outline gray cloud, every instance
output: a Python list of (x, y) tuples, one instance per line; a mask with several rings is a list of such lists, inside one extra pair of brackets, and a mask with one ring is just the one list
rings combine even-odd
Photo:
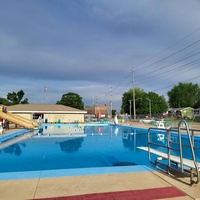
[[(62, 94), (68, 91), (76, 92), (83, 96), (85, 102), (90, 102), (93, 97), (98, 95), (103, 104), (109, 93), (109, 86), (112, 85), (113, 89), (113, 100), (119, 102), (124, 91), (127, 91), (132, 85), (132, 80), (131, 70), (133, 65), (135, 70), (135, 86), (150, 91), (156, 91), (161, 94), (165, 93), (169, 90), (171, 85), (175, 84), (179, 81), (186, 81), (193, 78), (194, 74), (199, 74), (198, 61), (191, 66), (186, 64), (196, 59), (197, 56), (172, 65), (177, 60), (190, 54), (198, 52), (199, 44), (192, 46), (185, 51), (175, 55), (167, 59), (163, 59), (199, 39), (199, 31), (193, 32), (199, 28), (200, 16), (199, 12), (200, 2), (193, 0), (189, 2), (184, 0), (168, 1), (135, 1), (127, 0), (123, 1), (105, 0), (84, 1), (80, 0), (70, 1), (33, 0), (27, 1), (10, 1), (2, 0), (0, 8), (0, 81), (2, 85), (0, 96), (4, 96), (10, 91), (24, 89), (31, 102), (42, 102), (44, 93), (43, 88), (46, 83), (49, 89), (47, 93), (48, 101), (53, 103), (60, 98)], [(185, 64), (180, 74), (177, 70), (179, 66)], [(191, 68), (193, 73), (189, 73)], [(195, 82), (200, 82), (196, 78)], [(37, 91), (40, 91), (37, 97)]]

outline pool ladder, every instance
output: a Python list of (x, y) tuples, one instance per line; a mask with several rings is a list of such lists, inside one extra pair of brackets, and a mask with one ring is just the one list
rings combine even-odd
[[(139, 148), (147, 151), (148, 151), (148, 155), (149, 159), (150, 162), (157, 166), (161, 165), (165, 167), (166, 168), (159, 168), (161, 169), (172, 175), (169, 170), (174, 170), (179, 172), (180, 173), (185, 175), (190, 176), (190, 185), (195, 184), (193, 183), (198, 184), (200, 180), (200, 164), (196, 160), (195, 153), (196, 151), (200, 151), (200, 147), (195, 147), (194, 133), (196, 132), (200, 132), (200, 130), (193, 129), (189, 129), (188, 123), (184, 120), (180, 120), (180, 121), (177, 128), (173, 127), (169, 129), (159, 129), (160, 133), (161, 136), (163, 134), (163, 130), (166, 134), (167, 143), (165, 144), (156, 142), (152, 142), (151, 139), (154, 136), (150, 134), (158, 134), (158, 128), (150, 128), (148, 130), (148, 147), (145, 149), (145, 147), (141, 147)], [(190, 152), (190, 158), (185, 159), (184, 155), (185, 151), (183, 151), (183, 147), (188, 148), (189, 148)], [(186, 132), (188, 143), (186, 144), (182, 142), (182, 131)], [(174, 137), (175, 140), (179, 140), (177, 141), (172, 141), (173, 137), (171, 137), (171, 133), (175, 133), (175, 131), (178, 135), (178, 137)], [(158, 156), (156, 160), (152, 161), (151, 157), (153, 156), (150, 154), (154, 154)], [(151, 130), (156, 129), (156, 131)]]

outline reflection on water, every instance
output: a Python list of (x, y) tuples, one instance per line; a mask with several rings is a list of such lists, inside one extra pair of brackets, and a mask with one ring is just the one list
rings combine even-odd
[[(42, 132), (36, 132), (36, 135), (23, 141), (26, 145), (26, 148), (22, 148), (22, 142), (19, 142), (6, 148), (1, 152), (0, 159), (0, 163), (4, 163), (0, 167), (0, 172), (19, 171), (32, 171), (39, 170), (62, 169), (96, 167), (106, 167), (118, 165), (143, 164), (148, 164), (148, 160), (140, 155), (142, 152), (137, 151), (136, 145), (145, 139), (140, 139), (141, 136), (135, 133), (133, 128), (124, 129), (123, 127), (117, 126), (86, 126), (84, 127), (75, 125), (77, 126), (44, 126)], [(5, 153), (7, 152), (14, 152), (11, 154)]]
[(115, 129), (114, 133), (116, 134), (114, 135), (118, 135), (119, 129), (116, 125)]
[(84, 139), (85, 138), (75, 138), (77, 139), (66, 140), (68, 141), (59, 142), (60, 147), (62, 151), (70, 153), (73, 152), (77, 151), (80, 147), (81, 149), (81, 144), (83, 143)]
[(166, 139), (165, 134), (161, 133), (158, 133), (157, 136), (157, 141), (158, 141), (164, 144), (166, 143)]
[(21, 147), (19, 146), (26, 147), (26, 144), (23, 143), (19, 145), (18, 143), (11, 145), (8, 147), (7, 147), (0, 151), (0, 153), (3, 152), (6, 154), (13, 154), (17, 156), (20, 156), (22, 153)]
[(59, 134), (84, 134), (84, 127), (81, 125), (75, 124), (77, 125), (69, 126), (59, 126), (61, 125), (53, 126), (43, 126), (39, 128), (39, 130), (42, 129), (38, 133), (46, 135)]
[(144, 131), (137, 130), (133, 128), (124, 127), (122, 132), (123, 144), (125, 148), (129, 148), (129, 150), (135, 150), (137, 147), (142, 146), (146, 146), (147, 144), (147, 136), (146, 131), (142, 130)]

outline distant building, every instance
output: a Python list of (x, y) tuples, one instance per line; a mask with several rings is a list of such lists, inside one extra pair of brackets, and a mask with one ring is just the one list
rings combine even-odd
[(81, 110), (67, 106), (54, 104), (18, 104), (11, 106), (7, 106), (7, 111), (21, 116), (31, 120), (37, 120), (39, 117), (44, 120), (44, 122), (52, 123), (57, 122), (65, 123), (84, 122), (84, 118), (86, 113), (88, 112)]
[(193, 112), (193, 116), (196, 117), (200, 117), (200, 108), (196, 108), (198, 109), (194, 109)]
[(87, 113), (87, 115), (92, 115), (99, 118), (103, 117), (107, 117), (108, 113), (108, 106), (106, 105), (96, 105), (92, 106), (85, 106), (85, 110)]
[(171, 117), (173, 117), (171, 116), (179, 118), (192, 117), (193, 115), (193, 111), (194, 109), (190, 107), (187, 107), (183, 108), (174, 108), (169, 110), (168, 112), (168, 116)]

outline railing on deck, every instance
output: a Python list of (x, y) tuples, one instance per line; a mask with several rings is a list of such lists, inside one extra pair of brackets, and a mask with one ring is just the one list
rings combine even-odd
[[(196, 147), (195, 145), (195, 141), (194, 137), (196, 132), (200, 132), (200, 130), (194, 129), (190, 129), (186, 121), (182, 119), (179, 123), (177, 128), (175, 127), (168, 129), (149, 128), (148, 131), (148, 147), (138, 147), (141, 149), (146, 150), (148, 151), (149, 161), (157, 166), (161, 165), (166, 167), (166, 171), (170, 174), (170, 170), (172, 169), (178, 171), (182, 173), (190, 176), (190, 182), (191, 184), (195, 183), (199, 183), (200, 179), (199, 170), (200, 172), (200, 164), (196, 160), (195, 151), (200, 151), (200, 147)], [(166, 143), (159, 143), (151, 140), (154, 138), (156, 133), (159, 140), (164, 139), (162, 138), (166, 137)], [(186, 158), (184, 154), (183, 148), (188, 148), (190, 152), (190, 158)], [(177, 141), (173, 141), (172, 138), (172, 133), (177, 133), (178, 139)], [(186, 134), (187, 142), (187, 144), (182, 142), (183, 138), (183, 133)], [(153, 161), (152, 158), (152, 154), (157, 155), (157, 159)], [(196, 177), (196, 180), (194, 180), (194, 177)]]

